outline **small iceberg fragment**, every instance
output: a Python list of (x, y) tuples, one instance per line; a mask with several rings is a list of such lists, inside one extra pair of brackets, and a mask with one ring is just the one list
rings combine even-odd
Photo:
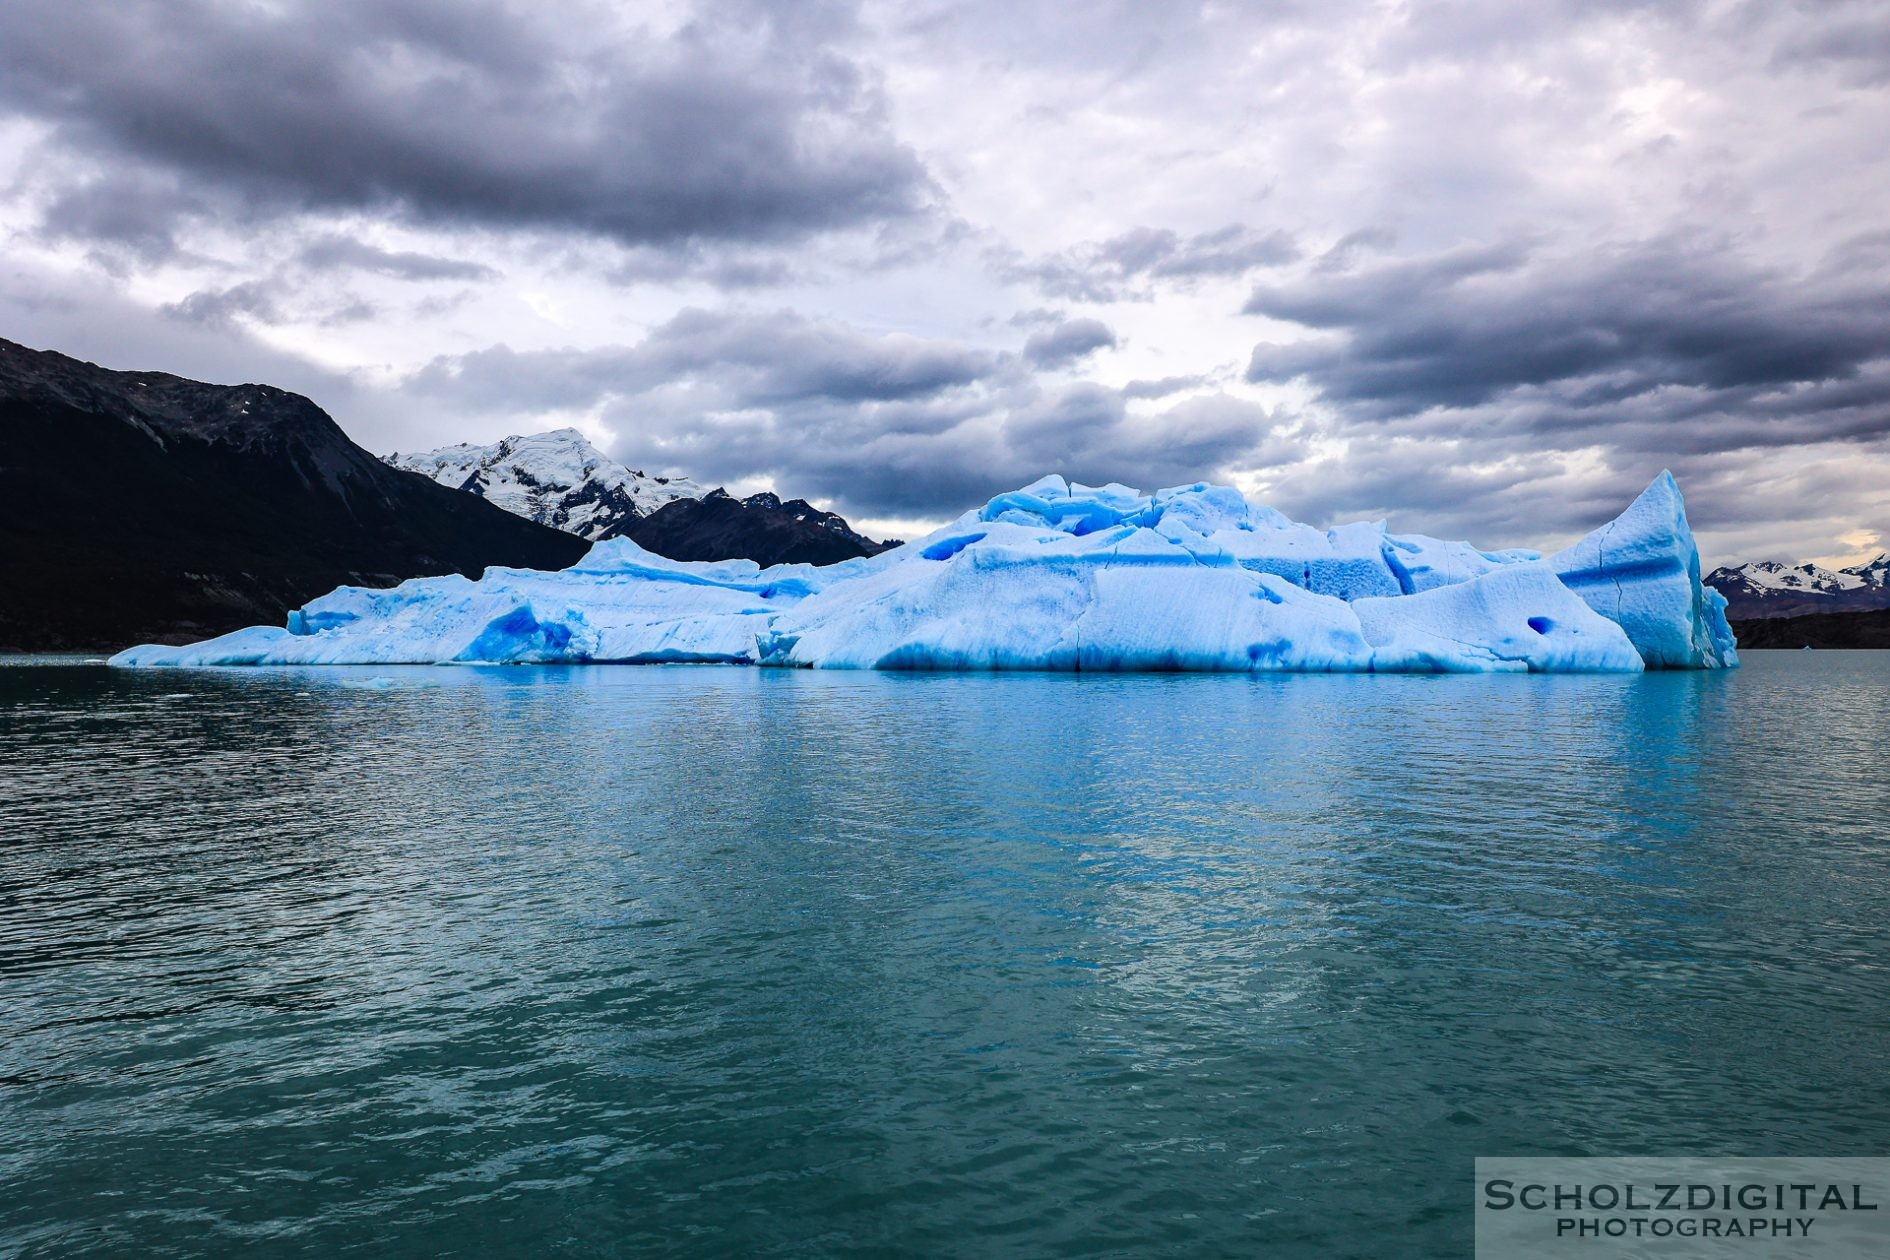
[(1722, 598), (1701, 584), (1699, 558), (1676, 483), (1664, 472), (1621, 517), (1548, 559), (1526, 550), (1483, 551), (1465, 543), (1389, 533), (1381, 521), (1323, 530), (1294, 522), (1228, 487), (1198, 484), (1144, 494), (1122, 485), (1087, 487), (1053, 476), (1000, 496), (930, 535), (877, 555), (826, 566), (671, 562), (621, 538), (598, 544), (576, 566), (557, 572), (493, 568), (476, 581), (458, 576), (414, 579), (387, 590), (343, 587), (293, 612), (286, 627), (255, 627), (186, 647), (137, 646), (111, 658), (116, 666), (456, 663), (740, 663), (782, 667), (867, 669), (1145, 671), (1561, 672), (1733, 667), (1738, 661)]

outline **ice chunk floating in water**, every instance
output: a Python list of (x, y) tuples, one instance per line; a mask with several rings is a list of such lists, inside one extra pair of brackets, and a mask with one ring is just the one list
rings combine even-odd
[(457, 576), (411, 580), (389, 591), (343, 587), (290, 614), (288, 627), (255, 627), (182, 648), (138, 646), (111, 658), (115, 665), (710, 662), (825, 668), (1267, 671), (1633, 671), (1645, 668), (1720, 668), (1738, 663), (1721, 596), (1701, 585), (1699, 558), (1676, 483), (1664, 472), (1623, 515), (1558, 555), (1486, 550), (1361, 523), (1324, 531), (1294, 522), (1226, 487), (1197, 484), (1145, 495), (1121, 485), (1086, 488), (1053, 476), (999, 497), (930, 535), (873, 557), (827, 566), (670, 562), (622, 538), (598, 544), (580, 563), (560, 572), (492, 568), (476, 581)]

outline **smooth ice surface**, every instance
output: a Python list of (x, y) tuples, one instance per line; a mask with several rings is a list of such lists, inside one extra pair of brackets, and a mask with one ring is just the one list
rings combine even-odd
[(1733, 666), (1737, 660), (1719, 596), (1701, 586), (1699, 559), (1676, 484), (1664, 473), (1621, 517), (1555, 557), (1389, 533), (1381, 521), (1323, 530), (1291, 521), (1228, 487), (1196, 484), (1146, 495), (1122, 485), (1083, 487), (1053, 476), (998, 497), (933, 534), (876, 556), (825, 567), (671, 562), (620, 538), (599, 544), (578, 564), (559, 573), (495, 568), (476, 581), (456, 576), (412, 580), (388, 591), (343, 587), (291, 614), (287, 628), (257, 627), (182, 648), (139, 646), (112, 658), (117, 665), (184, 665), (622, 662), (719, 662), (820, 668), (1255, 671), (1622, 671)]

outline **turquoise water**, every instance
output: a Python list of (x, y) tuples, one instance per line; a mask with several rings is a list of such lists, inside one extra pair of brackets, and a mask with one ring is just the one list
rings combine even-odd
[(126, 673), (70, 664), (0, 667), (0, 1255), (1013, 1255), (1448, 1256), (1470, 1252), (1471, 1161), (1477, 1154), (1885, 1154), (1890, 1144), (1890, 784), (1890, 654), (1755, 653), (1739, 673), (1598, 677), (910, 676), (696, 668), (438, 669)]

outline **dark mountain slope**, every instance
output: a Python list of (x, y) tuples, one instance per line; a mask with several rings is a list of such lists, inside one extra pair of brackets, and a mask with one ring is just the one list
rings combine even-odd
[(676, 560), (707, 561), (747, 558), (765, 566), (783, 563), (829, 564), (878, 553), (893, 544), (875, 542), (854, 532), (840, 516), (818, 510), (800, 499), (784, 502), (769, 492), (738, 500), (718, 489), (699, 499), (680, 499), (666, 504), (644, 518), (627, 522), (619, 532), (651, 552)]
[(288, 609), (344, 583), (387, 586), (409, 577), (454, 572), (476, 574), (490, 564), (564, 568), (589, 549), (585, 541), (513, 516), (481, 500), (387, 466), (354, 443), (309, 399), (264, 385), (215, 386), (154, 372), (118, 372), (0, 340), (0, 649), (109, 649), (138, 641), (185, 641), (251, 624), (282, 623)]
[(1865, 611), (1843, 611), (1736, 621), (1732, 623), (1740, 650), (1774, 648), (1890, 648), (1890, 609)]

